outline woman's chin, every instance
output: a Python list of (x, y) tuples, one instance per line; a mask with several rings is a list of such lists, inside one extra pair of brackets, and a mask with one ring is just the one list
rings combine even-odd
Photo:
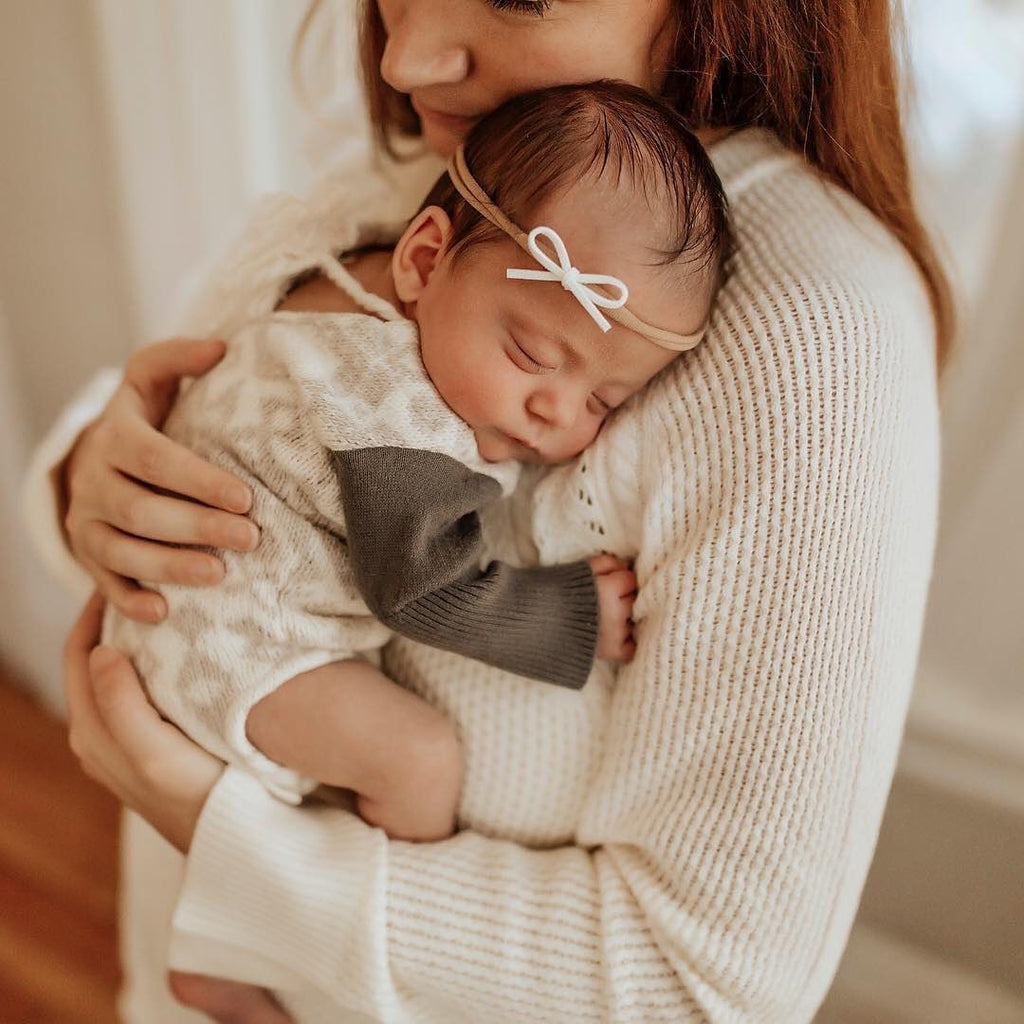
[(437, 125), (426, 119), (421, 119), (421, 131), (422, 137), (429, 148), (443, 158), (450, 158), (458, 146), (463, 140), (463, 136), (450, 129)]

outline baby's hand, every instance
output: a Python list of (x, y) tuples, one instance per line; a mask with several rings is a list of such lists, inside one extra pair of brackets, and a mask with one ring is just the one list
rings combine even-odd
[(636, 578), (628, 562), (609, 554), (603, 554), (591, 557), (588, 561), (594, 574), (598, 600), (598, 629), (597, 656), (609, 660), (622, 663), (630, 662), (635, 654), (635, 643), (633, 639), (633, 623), (631, 618), (636, 592)]

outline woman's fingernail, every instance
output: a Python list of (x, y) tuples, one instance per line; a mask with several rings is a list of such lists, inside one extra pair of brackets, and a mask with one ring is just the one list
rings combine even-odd
[(102, 645), (93, 649), (90, 655), (90, 666), (94, 671), (101, 672), (109, 670), (116, 664), (119, 659), (117, 652), (109, 646)]
[(247, 511), (251, 503), (251, 495), (247, 488), (240, 486), (231, 486), (226, 493), (226, 504), (234, 511), (243, 512)]

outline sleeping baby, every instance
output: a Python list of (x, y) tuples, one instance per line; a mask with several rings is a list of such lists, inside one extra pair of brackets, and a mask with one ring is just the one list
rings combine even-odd
[(103, 639), (129, 654), (159, 711), (214, 754), (253, 773), (276, 795), (296, 803), (320, 784), (351, 790), (362, 818), (401, 839), (438, 840), (453, 830), (461, 782), (461, 753), (454, 726), (435, 708), (382, 675), (377, 653), (394, 631), (551, 685), (581, 688), (596, 656), (626, 662), (633, 654), (631, 611), (636, 581), (625, 562), (602, 553), (577, 563), (520, 568), (486, 558), (480, 513), (513, 489), (522, 463), (556, 464), (575, 458), (594, 440), (609, 414), (702, 336), (729, 241), (724, 196), (710, 161), (675, 113), (638, 89), (611, 82), (556, 88), (515, 98), (478, 123), (398, 240), (383, 240), (352, 214), (350, 244), (311, 261), (304, 274), (278, 283), (278, 306), (232, 333), (222, 362), (182, 393), (165, 425), (167, 434), (250, 483), (261, 544), (253, 553), (218, 552), (228, 568), (223, 583), (213, 590), (161, 584), (169, 615), (158, 625), (137, 624), (108, 608)]

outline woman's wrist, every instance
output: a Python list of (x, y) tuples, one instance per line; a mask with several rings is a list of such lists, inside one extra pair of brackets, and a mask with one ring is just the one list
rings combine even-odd
[[(189, 853), (201, 818), (210, 796), (223, 774), (223, 766), (210, 767), (205, 779), (197, 779), (195, 787), (174, 804), (164, 803), (165, 789), (155, 791), (153, 800), (149, 808), (151, 820), (169, 843), (185, 855)], [(159, 822), (166, 819), (165, 827), (160, 827)]]

